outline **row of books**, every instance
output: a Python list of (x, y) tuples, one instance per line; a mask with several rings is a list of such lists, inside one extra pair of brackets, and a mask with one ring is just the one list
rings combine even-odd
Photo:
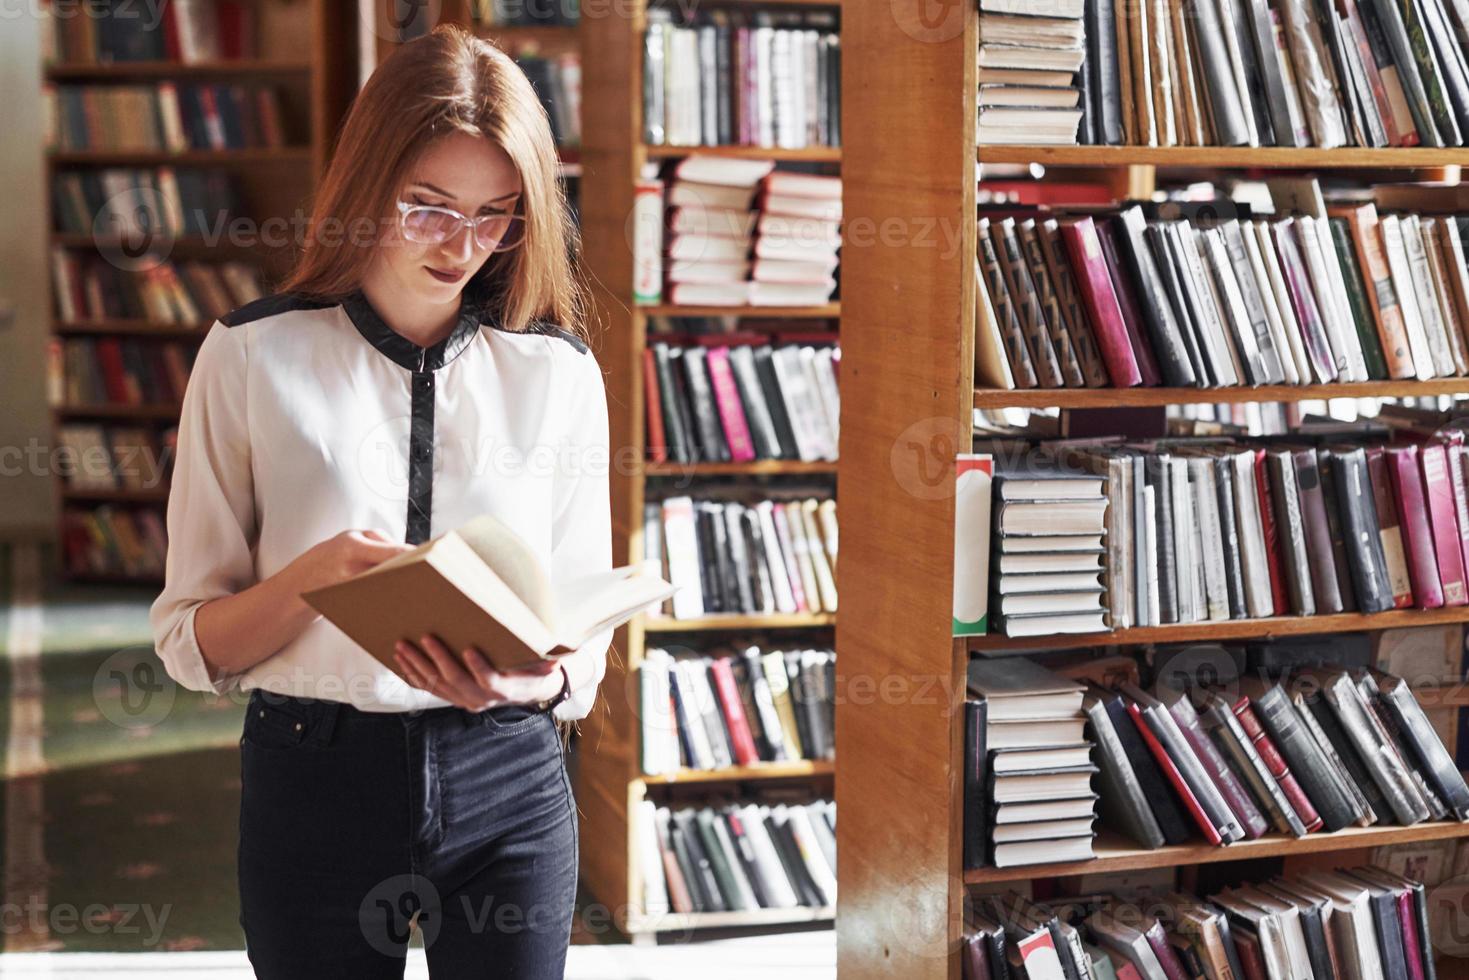
[[(1037, 6), (1008, 0), (980, 0), (978, 79), (978, 142), (982, 144), (1075, 144), (1086, 103), (1086, 81), (1077, 76), (1078, 69), (1089, 76), (1096, 60), (1087, 61), (1084, 41), (1091, 42), (1082, 19), (1082, 0), (1064, 0)], [(1086, 0), (1090, 7), (1098, 0)]]
[(672, 166), (667, 175), (666, 212), (661, 182), (649, 180), (641, 183), (635, 205), (634, 248), (636, 271), (635, 295), (639, 302), (659, 302), (666, 291), (670, 303), (696, 305), (818, 305), (827, 302), (836, 286), (841, 214), (841, 178), (776, 169), (774, 162), (693, 155)]
[(1127, 898), (1108, 894), (1055, 899), (1043, 904), (1014, 892), (974, 897), (964, 928), (962, 975), (967, 980), (1160, 980), (1257, 978), (1279, 980), (1374, 977), (1401, 980), (1436, 977), (1430, 917), (1437, 916), (1424, 883), (1384, 868), (1370, 865), (1332, 871), (1317, 869), (1258, 882), (1231, 885), (1205, 898), (1183, 892)]
[(49, 404), (56, 407), (175, 404), (181, 403), (196, 351), (193, 345), (115, 337), (93, 338), (52, 338), (47, 343), (47, 389)]
[(164, 166), (153, 168), (109, 168), (58, 172), (52, 179), (52, 199), (55, 230), (66, 233), (142, 241), (150, 236), (223, 236), (228, 218), (241, 209), (235, 184), (228, 172)]
[(682, 769), (712, 770), (770, 762), (834, 759), (834, 710), (835, 654), (831, 649), (767, 650), (754, 645), (727, 655), (675, 655), (662, 648), (648, 648), (639, 669), (643, 772), (651, 776), (675, 774)]
[(189, 64), (257, 57), (257, 4), (240, 0), (173, 0), (155, 5), (122, 3), (74, 4), (59, 0), (51, 0), (41, 6), (50, 8), (41, 19), (43, 57), (47, 63), (100, 64), (148, 61), (175, 61)]
[(44, 145), (49, 149), (65, 151), (172, 152), (250, 148), (281, 148), (289, 143), (277, 89), (267, 85), (191, 84), (167, 81), (150, 85), (46, 86), (43, 90)]
[(580, 0), (470, 0), (469, 10), (472, 21), (480, 27), (511, 26), (576, 26), (579, 22)]
[(531, 51), (522, 51), (515, 55), (516, 62), (532, 83), (548, 115), (555, 140), (559, 146), (578, 146), (581, 142), (581, 69), (580, 56), (575, 52), (565, 52), (552, 57), (542, 56)]
[(840, 46), (835, 13), (825, 11), (789, 12), (721, 10), (700, 14), (680, 24), (671, 9), (656, 7), (649, 9), (643, 56), (644, 140), (652, 146), (747, 145), (790, 149), (840, 145)]
[(125, 319), (147, 320), (154, 323), (192, 325), (208, 323), (263, 296), (258, 270), (241, 261), (218, 262), (157, 260), (156, 264), (140, 269), (124, 269), (95, 255), (87, 255), (57, 246), (51, 252), (51, 270), (57, 317), (65, 324), (84, 320)]
[(671, 809), (644, 799), (638, 807), (644, 910), (650, 916), (674, 913), (739, 911), (760, 909), (833, 908), (837, 894), (836, 869), (835, 806), (833, 800), (773, 805), (753, 803)]
[(65, 508), (62, 518), (62, 550), (67, 569), (71, 574), (134, 578), (162, 577), (167, 551), (167, 537), (162, 515), (157, 508), (127, 508), (102, 505), (91, 509)]
[(662, 610), (654, 610), (650, 616), (670, 615), (676, 619), (694, 619), (716, 614), (836, 613), (838, 529), (835, 500), (810, 498), (749, 502), (676, 496), (644, 504), (644, 557), (662, 563), (665, 577), (677, 590)]
[(1093, 858), (1094, 810), (1092, 747), (1079, 737), (1084, 723), (1078, 686), (1021, 656), (990, 660), (978, 659), (969, 663), (965, 709), (965, 812), (964, 861), (966, 867), (1002, 867)]
[(1001, 388), (1130, 386), (1227, 387), (1241, 385), (1304, 384), (1469, 375), (1469, 269), (1463, 240), (1469, 236), (1469, 215), (1379, 214), (1373, 203), (1363, 203), (1268, 220), (1168, 219), (1177, 209), (1132, 206), (1110, 215), (981, 219), (979, 228), (982, 304), (978, 368), (984, 384)]
[(770, 337), (725, 335), (709, 339), (721, 342), (677, 344), (658, 341), (644, 350), (644, 371), (647, 448), (654, 462), (745, 462), (770, 459), (835, 461), (838, 449), (840, 398), (838, 386), (840, 351), (836, 343), (772, 343)]
[(91, 424), (66, 424), (58, 427), (57, 435), (60, 452), (58, 458), (59, 475), (70, 490), (160, 490), (165, 489), (177, 447), (177, 426), (169, 426), (158, 432), (136, 426), (106, 426)]
[[(1085, 24), (1085, 44), (1070, 49), (1087, 60), (1081, 71), (1080, 142), (1100, 144), (1320, 147), (1460, 146), (1469, 130), (1469, 12), (1444, 0), (1346, 0), (1327, 6), (1304, 0), (1238, 0), (1177, 4), (1156, 0), (1133, 4), (1106, 0), (1069, 4), (1083, 19), (1055, 21), (1068, 27)], [(1036, 18), (1046, 23), (1020, 30), (1026, 45), (1054, 30), (1051, 18)], [(1027, 103), (1047, 105), (1044, 90)]]

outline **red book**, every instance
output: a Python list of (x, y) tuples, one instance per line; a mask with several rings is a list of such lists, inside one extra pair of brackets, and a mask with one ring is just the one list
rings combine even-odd
[(105, 338), (97, 341), (95, 352), (95, 358), (103, 376), (108, 402), (115, 404), (131, 404), (120, 340), (113, 338)]
[(1176, 766), (1147, 723), (1139, 705), (1130, 701), (1126, 706), (1148, 748), (1209, 843), (1219, 847), (1223, 842), (1222, 837), (1179, 772)]
[(1302, 822), (1308, 833), (1320, 830), (1324, 822), (1289, 769), (1287, 764), (1255, 715), (1248, 697), (1242, 697), (1232, 705), (1232, 709), (1246, 735), (1250, 738), (1262, 760)]
[(1444, 597), (1418, 462), (1418, 446), (1391, 447), (1386, 451), (1388, 468), (1398, 509), (1407, 556), (1412, 591), (1419, 608), (1438, 608), (1444, 606)]
[(1130, 387), (1142, 383), (1142, 375), (1128, 336), (1122, 311), (1107, 268), (1093, 219), (1086, 217), (1066, 219), (1060, 222), (1060, 232), (1065, 243), (1077, 284), (1088, 313), (1098, 347), (1114, 387)]
[(1154, 953), (1168, 980), (1189, 980), (1189, 975), (1186, 971), (1177, 953), (1169, 943), (1165, 932), (1160, 922), (1156, 918), (1143, 934)]
[(1469, 596), (1466, 592), (1464, 559), (1460, 547), (1460, 535), (1455, 513), (1453, 489), (1449, 476), (1445, 446), (1428, 443), (1421, 448), (1420, 459), (1424, 491), (1445, 606), (1458, 606), (1469, 604)]
[(1444, 446), (1446, 464), (1454, 502), (1456, 521), (1459, 533), (1459, 546), (1466, 572), (1466, 577), (1469, 577), (1469, 484), (1466, 480), (1464, 465), (1466, 454), (1466, 447), (1458, 443), (1452, 443)]
[(710, 671), (731, 737), (731, 743), (736, 763), (741, 766), (748, 766), (760, 761), (729, 661), (723, 657), (715, 657), (710, 664)]
[(1129, 962), (1125, 962), (1120, 965), (1116, 966), (1116, 973), (1118, 980), (1142, 980), (1142, 979), (1136, 968)]
[(1423, 968), (1424, 950), (1420, 943), (1416, 924), (1417, 920), (1412, 890), (1405, 888), (1396, 891), (1396, 901), (1408, 970), (1409, 980), (1426, 980), (1425, 973)]
[(1279, 535), (1274, 513), (1271, 481), (1266, 449), (1256, 450), (1255, 461), (1255, 475), (1271, 588), (1273, 611), (1272, 615), (1288, 615), (1290, 610), (1284, 566), (1283, 551), (1279, 545)]
[(1234, 930), (1232, 934), (1244, 976), (1243, 980), (1269, 980), (1269, 976), (1259, 942), (1257, 937), (1243, 930)]
[(1156, 386), (1162, 384), (1162, 376), (1150, 343), (1141, 331), (1146, 322), (1134, 292), (1127, 264), (1116, 242), (1115, 233), (1110, 223), (1105, 222), (1096, 228), (1103, 255), (1111, 275), (1116, 296), (1123, 315), (1123, 320), (1138, 366), (1144, 386)]
[(1401, 521), (1388, 472), (1386, 459), (1382, 447), (1373, 447), (1366, 450), (1369, 477), (1372, 487), (1381, 540), (1387, 568), (1389, 583), (1393, 591), (1395, 608), (1409, 608), (1414, 604)]
[(643, 389), (647, 420), (647, 442), (646, 449), (650, 460), (654, 462), (667, 462), (668, 452), (662, 409), (660, 391), (657, 379), (655, 357), (651, 348), (645, 348), (643, 352), (643, 368), (644, 382)]
[(714, 398), (730, 453), (731, 460), (736, 463), (752, 461), (755, 457), (754, 446), (736, 384), (729, 364), (727, 347), (714, 347), (707, 352), (706, 363)]

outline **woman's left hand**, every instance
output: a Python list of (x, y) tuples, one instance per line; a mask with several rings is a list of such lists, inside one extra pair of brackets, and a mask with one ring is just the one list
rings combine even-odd
[(556, 662), (546, 662), (523, 671), (507, 672), (496, 671), (477, 648), (467, 647), (458, 658), (436, 637), (425, 634), (417, 645), (401, 639), (395, 646), (395, 661), (403, 675), (411, 685), (442, 698), (463, 709), (476, 712), (509, 703), (536, 703), (554, 698), (561, 691), (563, 676)]

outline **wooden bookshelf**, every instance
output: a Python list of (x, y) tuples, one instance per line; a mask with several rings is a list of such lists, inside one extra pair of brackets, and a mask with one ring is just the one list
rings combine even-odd
[(988, 164), (1031, 164), (1083, 167), (1116, 167), (1133, 165), (1209, 169), (1229, 168), (1328, 169), (1361, 168), (1399, 169), (1456, 166), (1469, 162), (1464, 147), (1436, 148), (1358, 148), (1219, 147), (1071, 146), (984, 145), (977, 148), (977, 161)]
[(1301, 385), (1267, 385), (1252, 387), (1203, 388), (1160, 388), (1029, 389), (1021, 390), (975, 389), (974, 408), (1023, 407), (1095, 408), (1257, 402), (1287, 402), (1344, 398), (1402, 398), (1469, 394), (1469, 377), (1453, 377), (1424, 380), (1380, 381)]
[[(45, 84), (89, 86), (167, 82), (186, 84), (221, 82), (268, 85), (278, 94), (292, 144), (283, 147), (173, 152), (92, 150), (45, 152), (47, 178), (104, 167), (188, 166), (228, 172), (238, 194), (240, 207), (233, 215), (260, 223), (279, 218), (289, 230), (297, 213), (309, 213), (309, 198), (326, 165), (338, 125), (355, 90), (358, 20), (331, 0), (258, 0), (254, 5), (258, 58), (201, 62), (55, 63), (42, 67)], [(298, 243), (181, 236), (177, 239), (161, 234), (146, 242), (127, 242), (100, 234), (56, 231), (48, 212), (40, 249), (61, 248), (82, 256), (125, 257), (130, 264), (151, 255), (161, 259), (241, 259), (261, 270), (265, 288), (288, 270)], [(103, 319), (63, 322), (57, 317), (49, 330), (56, 343), (102, 337), (197, 344), (211, 324), (180, 324), (128, 319)], [(52, 406), (53, 424), (139, 425), (155, 430), (178, 420), (180, 404)], [(112, 505), (160, 510), (167, 500), (167, 490), (78, 490), (57, 481), (55, 491), (58, 512)], [(159, 578), (63, 572), (73, 581), (157, 586)]]
[(648, 145), (643, 149), (647, 158), (653, 160), (683, 158), (693, 153), (759, 160), (771, 159), (780, 162), (819, 163), (839, 163), (842, 155), (840, 147), (817, 146), (793, 149), (786, 148), (740, 145), (721, 146), (717, 145), (699, 146)]
[[(690, 464), (645, 462), (643, 351), (659, 334), (648, 332), (651, 317), (725, 317), (812, 322), (794, 329), (830, 329), (818, 321), (836, 321), (843, 311), (837, 302), (808, 307), (636, 305), (632, 299), (633, 261), (627, 230), (636, 180), (647, 164), (699, 153), (836, 166), (840, 150), (787, 151), (746, 147), (652, 147), (642, 143), (642, 36), (646, 23), (646, 0), (637, 0), (628, 16), (586, 17), (582, 23), (583, 118), (581, 219), (585, 261), (593, 287), (598, 357), (606, 373), (612, 446), (642, 463), (613, 472), (614, 560), (618, 565), (642, 559), (643, 500), (672, 484), (682, 493), (695, 492), (698, 480), (812, 478), (832, 480), (840, 464), (786, 460)], [(598, 829), (599, 847), (582, 849), (581, 881), (598, 900), (616, 910), (616, 925), (639, 943), (658, 935), (705, 929), (764, 929), (833, 921), (833, 909), (766, 909), (737, 913), (647, 916), (643, 907), (635, 810), (650, 790), (721, 794), (778, 781), (783, 787), (805, 782), (830, 790), (836, 767), (830, 762), (771, 763), (706, 772), (684, 770), (672, 776), (644, 777), (639, 765), (641, 732), (635, 704), (644, 648), (653, 643), (754, 632), (830, 630), (837, 617), (824, 615), (710, 616), (694, 620), (640, 617), (618, 631), (602, 691), (627, 692), (629, 696), (603, 697), (582, 727), (575, 791), (585, 827)], [(772, 6), (736, 0), (741, 7)]]

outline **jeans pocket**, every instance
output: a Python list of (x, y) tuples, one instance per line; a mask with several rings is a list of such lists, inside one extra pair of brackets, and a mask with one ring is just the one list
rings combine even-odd
[(311, 717), (306, 713), (289, 707), (277, 700), (257, 693), (250, 700), (244, 722), (241, 743), (258, 749), (290, 751), (303, 744), (311, 728)]
[(493, 734), (514, 734), (530, 730), (536, 723), (538, 719), (548, 714), (531, 705), (521, 704), (509, 704), (486, 710), (481, 715), (485, 729)]

